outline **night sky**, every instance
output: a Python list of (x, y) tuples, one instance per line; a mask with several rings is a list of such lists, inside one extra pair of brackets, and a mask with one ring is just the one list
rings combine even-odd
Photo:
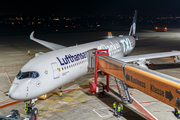
[(138, 14), (146, 16), (147, 15), (173, 15), (180, 16), (180, 0), (87, 0), (65, 0), (67, 1), (59, 0), (47, 0), (49, 1), (43, 0), (5, 0), (0, 2), (0, 15), (21, 15), (19, 14), (26, 15), (32, 15), (30, 16), (37, 15), (46, 15), (48, 16), (53, 14), (56, 15), (65, 16), (96, 15), (113, 15), (111, 16), (118, 15), (132, 15), (134, 12), (134, 10), (138, 10)]

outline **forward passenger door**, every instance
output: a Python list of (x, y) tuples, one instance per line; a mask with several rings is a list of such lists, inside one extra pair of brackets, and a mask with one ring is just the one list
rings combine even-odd
[(53, 72), (53, 78), (55, 79), (59, 78), (60, 74), (59, 76), (59, 71), (58, 66), (56, 62), (52, 63), (51, 64)]

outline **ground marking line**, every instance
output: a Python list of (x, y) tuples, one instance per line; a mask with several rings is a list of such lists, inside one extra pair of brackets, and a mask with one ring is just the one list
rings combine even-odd
[[(92, 110), (97, 110), (109, 108), (110, 107), (102, 107), (104, 108), (94, 109)], [(112, 110), (112, 109), (111, 108), (111, 110)]]
[[(72, 91), (76, 89), (78, 88), (76, 88), (74, 89), (68, 89), (61, 91), (63, 92), (67, 92)], [(90, 87), (80, 87), (82, 88), (78, 89), (79, 90), (88, 89)], [(58, 93), (60, 91), (54, 91), (56, 92), (52, 92), (54, 93)]]
[(3, 63), (2, 62), (0, 58), (1, 65), (3, 66), (3, 67), (8, 78), (11, 84), (12, 84), (12, 82), (9, 76), (10, 75), (8, 75)]
[(161, 102), (159, 100), (157, 101), (152, 101), (144, 102), (140, 102), (140, 104), (148, 103), (159, 102)]
[(2, 93), (4, 92), (0, 90), (1, 94)]
[[(106, 107), (98, 109), (93, 109), (93, 111), (101, 117), (106, 117), (114, 115), (109, 113), (111, 112), (107, 112), (110, 114), (108, 115), (102, 116), (95, 110), (107, 109), (109, 109), (109, 107)], [(111, 108), (111, 110), (112, 110), (112, 109)]]
[(94, 78), (90, 81), (89, 81), (81, 86), (82, 87), (79, 87), (76, 89), (65, 95), (53, 102), (46, 106), (42, 108), (37, 112), (39, 112), (46, 108), (55, 103), (66, 96), (70, 94), (84, 86), (90, 82), (94, 80)]
[(94, 110), (93, 111), (98, 115), (100, 116), (98, 117), (103, 117), (101, 115)]
[(0, 102), (1, 103), (2, 103), (10, 99), (11, 98), (4, 100)]
[(20, 101), (14, 101), (0, 106), (0, 108), (5, 108), (5, 107), (13, 105), (18, 103), (23, 102), (22, 100)]
[(7, 69), (4, 69), (7, 77), (9, 80), (10, 84), (12, 84), (12, 82), (6, 70)]
[[(147, 112), (156, 120), (159, 120), (153, 115), (145, 108), (140, 104), (139, 105)], [(136, 103), (140, 103), (138, 101), (131, 96), (131, 100), (132, 98)]]

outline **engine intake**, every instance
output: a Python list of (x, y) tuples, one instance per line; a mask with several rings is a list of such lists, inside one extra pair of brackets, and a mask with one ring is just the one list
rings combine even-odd
[(174, 62), (180, 64), (180, 56), (175, 56), (174, 58)]

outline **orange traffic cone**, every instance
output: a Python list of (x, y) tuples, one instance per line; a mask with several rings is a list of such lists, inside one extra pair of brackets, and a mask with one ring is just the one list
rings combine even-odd
[(133, 95), (132, 90), (130, 94), (131, 95)]

